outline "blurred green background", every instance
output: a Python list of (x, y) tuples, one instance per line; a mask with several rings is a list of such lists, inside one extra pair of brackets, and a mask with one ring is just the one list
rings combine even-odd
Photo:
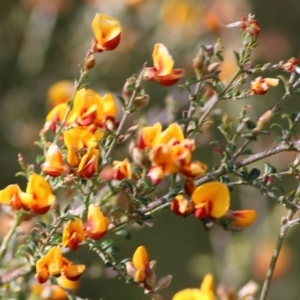
[[(124, 28), (121, 44), (115, 51), (102, 53), (96, 56), (97, 65), (90, 75), (91, 87), (102, 94), (108, 91), (120, 95), (125, 79), (140, 70), (144, 62), (152, 63), (151, 55), (154, 44), (160, 42), (166, 45), (175, 60), (175, 67), (187, 69), (187, 76), (192, 75), (191, 61), (197, 52), (197, 46), (214, 42), (220, 36), (226, 48), (225, 61), (222, 67), (222, 78), (225, 82), (236, 69), (232, 50), (239, 50), (241, 43), (239, 28), (228, 29), (219, 25), (237, 21), (242, 14), (254, 13), (262, 26), (258, 47), (254, 52), (254, 62), (261, 62), (286, 60), (292, 56), (298, 57), (300, 45), (299, 33), (300, 21), (300, 2), (291, 0), (239, 1), (233, 0), (46, 0), (2, 0), (0, 6), (0, 188), (18, 181), (13, 175), (18, 171), (17, 154), (22, 151), (26, 161), (34, 163), (39, 150), (34, 144), (50, 106), (47, 100), (47, 89), (58, 80), (74, 80), (79, 74), (78, 64), (82, 63), (93, 36), (90, 24), (96, 12), (104, 13), (120, 19)], [(131, 257), (137, 246), (146, 245), (151, 259), (158, 260), (157, 273), (159, 277), (169, 274), (174, 275), (171, 286), (162, 292), (164, 299), (170, 299), (175, 292), (186, 287), (198, 287), (204, 275), (208, 272), (213, 273), (218, 284), (239, 288), (251, 278), (260, 284), (264, 277), (279, 226), (280, 219), (284, 214), (284, 210), (269, 199), (262, 197), (256, 190), (247, 187), (233, 190), (232, 209), (244, 208), (257, 209), (258, 218), (254, 225), (242, 232), (234, 233), (225, 232), (219, 228), (213, 228), (209, 233), (205, 231), (200, 222), (193, 218), (179, 218), (167, 211), (158, 214), (152, 228), (131, 228), (132, 238), (129, 242), (117, 237), (116, 242), (121, 249), (119, 258)], [(118, 280), (112, 272), (105, 270), (99, 259), (92, 254), (86, 255), (86, 248), (73, 255), (80, 262), (84, 261), (90, 266), (81, 280), (80, 296), (112, 300), (149, 299), (136, 286), (124, 284), (124, 280)], [(280, 267), (272, 286), (269, 300), (299, 299), (300, 287), (298, 283), (300, 272), (298, 228), (294, 227), (290, 232), (280, 262)], [(159, 121), (164, 123), (166, 119), (162, 112), (166, 100), (173, 99), (181, 109), (186, 109), (188, 104), (186, 95), (175, 87), (163, 88), (154, 83), (146, 83), (145, 87), (151, 98), (149, 107), (141, 112), (150, 124)], [(254, 97), (238, 103), (227, 104), (220, 107), (234, 118), (240, 106), (250, 103), (252, 107), (251, 115), (256, 119), (279, 99), (284, 91), (281, 87), (261, 99)], [(201, 154), (201, 160), (211, 167), (217, 160), (208, 143), (218, 134), (213, 125), (198, 138)], [(280, 170), (295, 158), (289, 152), (268, 160)], [(272, 135), (256, 142), (252, 150), (259, 151), (271, 145), (274, 139)], [(283, 106), (288, 111), (295, 107), (296, 98)], [(296, 182), (286, 181), (285, 188), (295, 188)], [(262, 162), (254, 166), (262, 170)], [(131, 122), (136, 121), (140, 116), (136, 115)]]

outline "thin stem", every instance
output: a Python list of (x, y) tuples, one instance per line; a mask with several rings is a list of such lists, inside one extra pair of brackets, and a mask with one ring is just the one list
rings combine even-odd
[[(286, 217), (282, 219), (281, 224), (280, 232), (278, 236), (277, 240), (273, 253), (272, 257), (266, 276), (262, 289), (262, 291), (259, 300), (266, 300), (267, 298), (268, 293), (271, 281), (275, 268), (278, 257), (284, 240), (287, 232), (290, 226), (289, 223), (292, 219), (296, 211), (294, 208), (290, 208), (287, 213)], [(299, 182), (298, 187), (294, 197), (293, 203), (296, 204), (299, 202), (300, 198), (300, 184)]]
[(142, 70), (140, 73), (135, 86), (133, 93), (125, 110), (121, 120), (119, 124), (118, 128), (115, 133), (114, 137), (109, 147), (109, 148), (105, 154), (104, 159), (108, 158), (112, 151), (117, 141), (118, 137), (120, 134), (126, 121), (128, 116), (131, 114), (131, 110), (135, 99), (139, 91), (140, 86), (143, 79), (143, 76), (145, 69), (146, 64), (145, 63)]
[(8, 246), (8, 245), (10, 241), (14, 235), (18, 226), (20, 225), (23, 216), (23, 212), (21, 211), (20, 210), (17, 214), (15, 221), (15, 222), (8, 233), (3, 240), (0, 249), (0, 261), (1, 261), (5, 254), (7, 250)]
[(226, 93), (232, 86), (232, 85), (240, 75), (242, 71), (239, 69), (238, 69), (222, 92), (218, 95), (207, 109), (203, 114), (199, 120), (198, 124), (201, 126), (201, 125), (205, 120), (207, 117), (211, 112), (220, 99), (222, 99), (222, 98)]

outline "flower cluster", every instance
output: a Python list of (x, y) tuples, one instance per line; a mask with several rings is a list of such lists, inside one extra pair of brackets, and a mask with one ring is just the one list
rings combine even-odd
[(207, 167), (206, 165), (199, 161), (192, 161), (192, 153), (195, 149), (195, 141), (192, 139), (186, 139), (180, 126), (176, 123), (170, 124), (163, 132), (161, 123), (157, 123), (152, 126), (147, 126), (141, 129), (138, 136), (136, 144), (132, 152), (132, 155), (135, 163), (142, 165), (146, 163), (144, 158), (148, 157), (150, 167), (148, 172), (148, 176), (152, 183), (156, 184), (160, 183), (165, 176), (173, 174), (180, 173), (186, 177), (194, 179), (201, 177), (205, 174)]

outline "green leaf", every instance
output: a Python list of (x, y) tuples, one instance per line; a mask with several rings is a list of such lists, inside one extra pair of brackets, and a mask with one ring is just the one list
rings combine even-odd
[(259, 177), (260, 173), (261, 173), (259, 169), (255, 168), (253, 168), (249, 173), (249, 180), (254, 180)]
[(238, 52), (234, 51), (233, 50), (233, 54), (234, 54), (237, 66), (241, 65), (240, 64), (240, 56)]
[(276, 168), (271, 165), (267, 163), (264, 163), (264, 173), (267, 175), (273, 174), (278, 172), (277, 171)]
[(126, 107), (126, 102), (123, 97), (119, 95), (115, 95), (115, 96), (118, 100), (120, 103), (122, 107)]
[(246, 123), (247, 128), (250, 130), (255, 128), (256, 126), (256, 125), (252, 120), (248, 120)]
[(251, 155), (254, 153), (250, 150), (252, 149), (246, 149), (242, 151), (241, 155)]
[(113, 246), (114, 244), (113, 240), (108, 239), (106, 240), (105, 240), (100, 243), (100, 246), (102, 249), (103, 250), (109, 249), (108, 248)]
[(199, 80), (198, 81), (197, 77), (193, 76), (194, 77), (190, 77), (186, 80), (185, 85), (187, 86), (197, 83)]
[(132, 239), (131, 238), (131, 236), (128, 231), (124, 230), (120, 230), (116, 232), (115, 233), (115, 234), (126, 238), (128, 240)]
[(42, 155), (38, 155), (36, 158), (36, 162), (38, 165), (42, 163), (43, 161), (44, 163), (45, 157)]

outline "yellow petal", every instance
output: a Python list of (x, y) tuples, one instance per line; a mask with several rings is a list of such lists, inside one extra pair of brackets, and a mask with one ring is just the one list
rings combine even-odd
[(239, 211), (233, 211), (232, 213), (233, 219), (231, 223), (232, 226), (240, 228), (244, 228), (252, 224), (255, 220), (257, 216), (257, 212), (254, 210), (241, 210)]
[(207, 215), (216, 218), (222, 217), (225, 214), (229, 207), (230, 201), (230, 197), (228, 189), (226, 185), (222, 183), (218, 182), (211, 182), (202, 185), (196, 188), (191, 197), (195, 205), (195, 208), (204, 206), (206, 210)]
[(149, 257), (146, 248), (143, 246), (139, 246), (136, 250), (133, 256), (132, 262), (133, 262), (134, 267), (138, 270), (144, 270), (146, 269), (148, 264), (149, 264)]
[(158, 43), (159, 44), (155, 44), (154, 49), (152, 54), (154, 65), (156, 69), (159, 76), (164, 76), (170, 74), (172, 70), (174, 63), (174, 62), (166, 47), (162, 44)]

